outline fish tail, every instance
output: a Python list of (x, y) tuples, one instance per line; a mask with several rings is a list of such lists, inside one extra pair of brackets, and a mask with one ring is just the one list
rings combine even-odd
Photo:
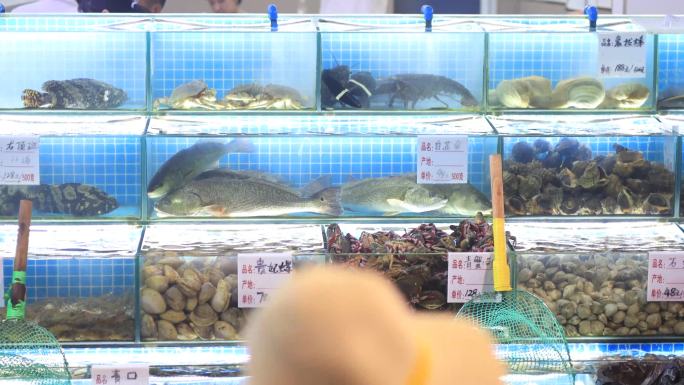
[(49, 94), (34, 90), (30, 89), (24, 89), (22, 95), (22, 100), (25, 108), (39, 108), (43, 106), (51, 104), (51, 99)]
[(227, 144), (227, 152), (232, 153), (251, 153), (256, 151), (256, 147), (253, 142), (247, 139), (242, 138), (238, 138), (233, 140)]
[(324, 190), (323, 190), (318, 193), (313, 195), (312, 199), (318, 207), (318, 212), (322, 214), (333, 216), (338, 216), (342, 214), (342, 209), (340, 197), (340, 188), (329, 188)]

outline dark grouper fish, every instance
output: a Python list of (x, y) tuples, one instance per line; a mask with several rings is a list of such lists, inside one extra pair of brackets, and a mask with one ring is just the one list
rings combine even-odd
[(43, 83), (42, 88), (43, 92), (30, 89), (25, 89), (21, 97), (25, 108), (71, 109), (106, 109), (115, 108), (124, 103), (127, 99), (127, 95), (125, 91), (103, 82), (91, 79), (83, 78), (64, 80), (63, 81), (51, 80)]
[(292, 189), (269, 181), (254, 179), (236, 179), (219, 176), (194, 180), (177, 190), (167, 195), (156, 203), (155, 210), (162, 216), (196, 216), (241, 217), (276, 216), (289, 214), (310, 212), (335, 216), (340, 215), (342, 210), (339, 201), (339, 190), (335, 188), (325, 189), (309, 197), (303, 196)]
[(176, 190), (190, 181), (200, 174), (211, 169), (218, 167), (218, 162), (220, 158), (229, 153), (246, 152), (254, 152), (255, 148), (251, 141), (244, 139), (236, 139), (230, 142), (202, 140), (187, 148), (180, 151), (175, 154), (164, 163), (154, 175), (149, 183), (147, 191), (148, 197), (153, 199), (160, 198), (172, 191)]
[(118, 208), (118, 203), (115, 198), (94, 186), (76, 183), (67, 183), (63, 184), (51, 185), (44, 184), (33, 186), (0, 186), (0, 215), (7, 216), (17, 215), (20, 200), (25, 199), (31, 200), (35, 210), (44, 213), (63, 214), (77, 216), (91, 216), (104, 215)]

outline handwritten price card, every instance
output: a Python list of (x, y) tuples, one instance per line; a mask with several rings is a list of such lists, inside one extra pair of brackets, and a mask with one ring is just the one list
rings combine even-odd
[(448, 264), (447, 301), (450, 303), (465, 303), (472, 299), (473, 296), (488, 292), (494, 292), (492, 269), (493, 253), (482, 252), (478, 253), (458, 252), (453, 252), (448, 254)]
[(649, 252), (649, 258), (647, 292), (647, 301), (684, 301), (684, 253), (680, 252)]
[(640, 77), (645, 77), (646, 61), (647, 56), (646, 41), (647, 34), (640, 32), (602, 32), (597, 35), (599, 42), (598, 56), (599, 74), (603, 77), (627, 77), (631, 78)]
[(291, 253), (246, 253), (244, 254), (238, 254), (238, 307), (243, 308), (248, 308), (261, 307), (267, 300), (271, 293), (275, 292), (287, 279), (293, 270), (293, 257)]
[(467, 183), (468, 179), (468, 140), (467, 136), (418, 136), (417, 163), (417, 183), (422, 184), (448, 184)]
[(37, 185), (40, 183), (39, 176), (39, 137), (0, 137), (0, 185)]
[(149, 385), (149, 366), (145, 365), (108, 366), (98, 366), (91, 366), (91, 385)]

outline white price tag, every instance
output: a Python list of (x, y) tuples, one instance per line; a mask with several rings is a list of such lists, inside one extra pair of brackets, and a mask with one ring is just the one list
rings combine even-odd
[(602, 32), (597, 34), (598, 40), (598, 72), (601, 77), (625, 77), (634, 78), (646, 76), (646, 63), (647, 53), (646, 44), (647, 34), (643, 32)]
[(448, 255), (448, 264), (447, 301), (450, 303), (465, 303), (472, 299), (473, 296), (489, 292), (494, 292), (492, 269), (493, 253), (489, 252), (450, 252)]
[(246, 253), (244, 254), (238, 254), (238, 307), (243, 308), (248, 308), (261, 307), (267, 300), (270, 294), (276, 291), (289, 277), (293, 269), (293, 257), (291, 253)]
[(684, 301), (684, 252), (649, 252), (649, 259), (647, 289), (647, 301)]
[(91, 385), (149, 385), (149, 365), (136, 365), (132, 364), (123, 366), (101, 365), (91, 366)]
[(468, 136), (418, 136), (417, 161), (417, 184), (448, 184), (467, 183), (468, 179)]
[(39, 160), (39, 137), (35, 136), (16, 137), (14, 136), (0, 136), (0, 185), (37, 185), (40, 183)]

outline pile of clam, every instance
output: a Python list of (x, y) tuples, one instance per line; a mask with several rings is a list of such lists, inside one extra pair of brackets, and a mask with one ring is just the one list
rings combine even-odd
[(589, 336), (684, 335), (684, 302), (646, 302), (646, 295), (648, 275), (648, 259), (642, 255), (597, 254), (592, 256), (577, 255), (555, 256), (518, 256), (518, 288), (526, 290), (540, 297), (557, 317), (559, 323), (563, 326), (568, 337)]
[(540, 76), (531, 76), (501, 81), (494, 90), (490, 90), (488, 98), (490, 105), (494, 107), (517, 108), (564, 109), (609, 109), (638, 108), (644, 105), (650, 95), (650, 88), (638, 83), (624, 83), (607, 90), (599, 79), (588, 77), (580, 77), (561, 80), (552, 88), (550, 79)]
[(628, 149), (618, 144), (613, 145), (616, 153), (592, 157), (592, 152), (587, 146), (572, 138), (561, 138), (554, 147), (545, 139), (537, 139), (533, 144), (523, 141), (518, 142), (513, 145), (510, 159), (505, 162), (503, 174), (506, 212), (513, 215), (609, 215), (618, 214), (671, 215), (675, 176), (661, 163), (646, 160), (641, 152)]
[(140, 305), (143, 312), (141, 322), (141, 337), (145, 340), (232, 340), (240, 338), (239, 333), (246, 321), (245, 314), (242, 309), (237, 308), (237, 266), (235, 257), (215, 258), (195, 258), (186, 260), (175, 255), (175, 252), (166, 252), (161, 255), (147, 256), (142, 271), (143, 285), (141, 291)]

